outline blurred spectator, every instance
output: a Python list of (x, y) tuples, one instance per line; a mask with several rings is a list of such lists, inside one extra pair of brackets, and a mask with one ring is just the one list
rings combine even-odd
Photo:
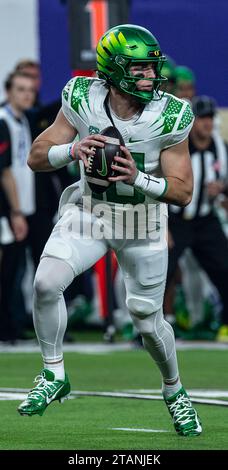
[[(201, 284), (200, 275), (197, 276), (196, 267), (198, 264), (190, 250), (188, 250), (188, 254), (183, 253), (181, 261), (177, 266), (173, 278), (166, 289), (164, 300), (164, 311), (170, 313), (166, 315), (167, 322), (174, 323), (176, 319), (181, 327), (188, 328), (190, 323), (193, 324), (195, 319), (192, 310), (187, 311), (186, 304), (193, 306), (194, 304), (194, 309), (200, 305), (202, 305), (200, 312), (198, 308), (198, 319), (203, 317), (203, 293), (199, 290), (197, 302), (192, 297), (190, 287), (186, 293), (186, 289), (185, 280), (187, 277), (189, 282), (195, 285), (193, 278), (198, 277), (199, 286)], [(188, 67), (182, 65), (175, 67), (175, 86), (173, 92), (177, 97), (191, 101), (196, 93), (195, 84), (196, 80), (193, 71)], [(173, 316), (173, 307), (177, 297), (176, 292), (178, 290), (183, 299), (181, 307), (178, 300), (178, 308), (181, 312), (181, 315), (175, 315), (179, 313), (177, 311)], [(172, 248), (173, 241), (171, 233), (169, 231), (168, 240), (169, 248)], [(189, 319), (189, 314), (190, 312), (191, 319)], [(182, 269), (180, 268), (180, 264), (182, 264)], [(186, 300), (183, 300), (186, 295)]]
[(28, 59), (23, 60), (19, 61), (15, 67), (15, 72), (20, 72), (25, 74), (31, 78), (33, 82), (33, 86), (36, 93), (35, 99), (33, 105), (33, 107), (40, 105), (40, 100), (39, 95), (41, 84), (41, 74), (40, 65), (38, 62)]
[[(8, 130), (5, 122), (0, 119), (0, 184), (3, 191), (9, 204), (10, 211), (9, 214), (9, 221), (17, 241), (22, 241), (26, 237), (27, 233), (27, 225), (26, 221), (24, 217), (21, 213), (16, 185), (14, 177), (10, 167), (11, 163), (10, 158), (10, 154), (8, 146)], [(6, 323), (4, 326), (4, 316), (3, 318), (3, 325), (1, 322), (1, 328), (0, 339), (2, 339), (2, 335), (4, 331), (8, 326)], [(0, 268), (0, 284), (2, 284), (2, 272)], [(2, 208), (0, 204), (0, 218), (2, 214)], [(2, 308), (3, 305), (0, 300), (0, 305)], [(1, 257), (1, 249), (0, 251), (0, 259)], [(1, 291), (0, 293), (0, 298), (1, 300)], [(1, 232), (0, 235), (1, 238)]]
[[(50, 232), (52, 225), (51, 219), (53, 215), (50, 211), (49, 200), (45, 202), (38, 200), (35, 182), (34, 174), (27, 165), (27, 157), (32, 143), (30, 128), (24, 111), (32, 107), (35, 97), (35, 92), (32, 79), (22, 72), (14, 72), (8, 78), (5, 84), (7, 95), (7, 104), (0, 109), (0, 116), (8, 132), (7, 150), (10, 154), (11, 168), (15, 178), (18, 192), (21, 212), (26, 216), (29, 227), (29, 238), (32, 245), (32, 254), (36, 266), (38, 264), (40, 253), (45, 242)], [(4, 197), (2, 197), (6, 215), (8, 212), (8, 205)]]
[[(176, 322), (176, 334), (184, 338), (195, 339), (209, 339), (214, 338), (215, 330), (217, 326), (215, 319), (218, 315), (218, 311), (220, 303), (219, 299), (219, 295), (214, 285), (212, 284), (204, 270), (200, 268), (199, 264), (192, 252), (191, 249), (187, 249), (181, 257), (172, 280), (166, 290), (166, 294), (164, 300), (165, 304), (164, 309), (167, 313), (175, 311), (175, 317), (172, 313), (167, 316), (167, 320), (172, 323)], [(183, 66), (179, 66), (175, 68), (176, 80), (176, 89), (172, 92), (181, 98), (189, 101), (193, 101), (196, 91), (196, 79), (194, 73), (189, 67)], [(213, 133), (219, 132), (219, 121), (218, 114), (216, 114), (213, 121), (214, 124)], [(169, 244), (172, 244), (172, 236), (169, 232)]]
[[(65, 188), (80, 178), (79, 165), (72, 162), (72, 164), (54, 172), (36, 172), (34, 175), (35, 179), (36, 197), (36, 202), (37, 210), (47, 213), (48, 211), (51, 222), (56, 212), (57, 212), (59, 199), (62, 192)], [(30, 125), (33, 140), (42, 132), (51, 125), (54, 121), (58, 112), (61, 107), (61, 100), (60, 98), (53, 102), (46, 105), (43, 105), (40, 99), (40, 89), (42, 81), (40, 64), (30, 59), (26, 59), (18, 62), (14, 70), (25, 73), (32, 79), (36, 93), (36, 97), (32, 108), (25, 111), (27, 117)], [(86, 273), (81, 275), (65, 292), (64, 296), (68, 304), (73, 303), (75, 298), (78, 294), (84, 297), (84, 291), (89, 292), (92, 290), (92, 282), (90, 273)], [(90, 295), (86, 295), (86, 302), (91, 300)]]
[(175, 94), (177, 97), (191, 101), (192, 99), (196, 94), (196, 79), (193, 71), (189, 68), (185, 66), (178, 66), (175, 68), (176, 84), (176, 89)]
[[(35, 266), (37, 266), (44, 245), (52, 228), (52, 219), (48, 210), (37, 209), (36, 198), (36, 191), (34, 174), (27, 165), (27, 158), (31, 145), (31, 132), (24, 111), (32, 107), (34, 102), (36, 92), (31, 78), (22, 72), (13, 72), (7, 79), (5, 85), (7, 96), (7, 103), (0, 109), (1, 127), (1, 132), (5, 134), (3, 156), (10, 159), (12, 172), (15, 178), (19, 201), (19, 211), (26, 219), (28, 227), (27, 239), (22, 242), (16, 241), (6, 218), (1, 218), (2, 232), (2, 255), (1, 278), (1, 340), (11, 340), (21, 336), (25, 318), (25, 310), (21, 288), (21, 283), (25, 270), (25, 247), (29, 244)], [(4, 215), (9, 216), (9, 206), (4, 194), (1, 193)]]
[(15, 67), (15, 71), (18, 71), (26, 74), (32, 79), (34, 88), (36, 92), (36, 95), (33, 106), (33, 107), (25, 112), (29, 120), (32, 133), (32, 141), (44, 130), (51, 125), (54, 121), (58, 112), (61, 107), (61, 100), (59, 99), (54, 102), (47, 105), (42, 105), (40, 98), (40, 89), (42, 81), (40, 65), (38, 62), (29, 59), (25, 59), (18, 62)]
[[(36, 94), (33, 106), (29, 109), (25, 110), (25, 113), (30, 125), (33, 140), (42, 132), (53, 123), (59, 110), (61, 107), (61, 99), (57, 100), (54, 102), (44, 106), (41, 102), (40, 97), (40, 89), (42, 81), (40, 64), (37, 62), (30, 59), (19, 60), (15, 67), (15, 71), (17, 71), (24, 73), (30, 77), (33, 82), (33, 86)], [(37, 172), (35, 175), (36, 193), (37, 205), (45, 209), (48, 204), (53, 216), (57, 210), (59, 198), (62, 191), (73, 182), (73, 178), (66, 168), (51, 173)]]
[(190, 136), (190, 141), (189, 145), (194, 178), (194, 189), (191, 203), (185, 208), (170, 207), (169, 228), (172, 238), (172, 245), (170, 249), (167, 282), (168, 287), (176, 268), (179, 259), (186, 248), (191, 248), (196, 258), (218, 290), (222, 301), (223, 306), (221, 322), (222, 324), (217, 337), (220, 341), (228, 341), (228, 292), (227, 288), (228, 268), (228, 243), (217, 217), (214, 212), (214, 202), (221, 193), (226, 193), (228, 188), (227, 170), (228, 162), (228, 148), (219, 135), (213, 135), (213, 121), (216, 111), (215, 101), (209, 97), (202, 96), (193, 98), (193, 111), (196, 117)]
[[(0, 120), (0, 186), (5, 195), (9, 205), (9, 220), (17, 242), (23, 240), (27, 234), (27, 223), (24, 216), (21, 214), (16, 184), (14, 177), (11, 170), (10, 150), (8, 144), (8, 129), (4, 121), (5, 120)], [(0, 217), (2, 216), (2, 212), (1, 199), (0, 202)]]

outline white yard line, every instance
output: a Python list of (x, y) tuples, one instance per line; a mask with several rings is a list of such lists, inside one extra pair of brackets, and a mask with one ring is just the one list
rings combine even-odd
[[(128, 342), (118, 342), (113, 344), (97, 343), (84, 343), (79, 343), (70, 344), (64, 343), (64, 352), (74, 352), (86, 354), (105, 354), (114, 352), (129, 351), (135, 351), (136, 349), (132, 343)], [(177, 340), (176, 344), (177, 350), (228, 350), (228, 344), (222, 343), (213, 342), (205, 341), (185, 341)], [(5, 353), (27, 353), (36, 352), (40, 353), (40, 348), (35, 340), (28, 340), (24, 341), (20, 341), (14, 345), (10, 345), (0, 342), (0, 352)]]
[[(99, 397), (122, 398), (134, 399), (147, 400), (157, 400), (162, 401), (163, 399), (162, 395), (148, 394), (137, 393), (115, 392), (83, 391), (72, 391), (70, 395), (73, 398), (85, 396)], [(24, 399), (29, 391), (29, 389), (0, 388), (0, 400), (15, 400)], [(206, 398), (208, 399), (197, 397), (192, 397), (191, 395), (192, 402), (202, 404), (222, 406), (228, 406), (228, 401), (215, 399), (211, 398)]]
[[(72, 394), (76, 396), (96, 396), (103, 397), (124, 398), (140, 399), (149, 400), (159, 400), (163, 401), (163, 397), (158, 395), (130, 393), (118, 392), (100, 392), (88, 391), (90, 392), (84, 391), (73, 391)], [(202, 404), (213, 405), (228, 406), (228, 401), (222, 400), (195, 398), (194, 397), (190, 399), (194, 403), (198, 403)]]
[(17, 400), (23, 400), (27, 397), (27, 393), (23, 393), (15, 392), (16, 393), (8, 392), (0, 392), (0, 401)]
[[(194, 390), (189, 389), (187, 390), (188, 394), (192, 397), (213, 398), (228, 398), (228, 389), (227, 391), (202, 389), (198, 390), (194, 389)], [(127, 393), (148, 394), (156, 394), (160, 395), (162, 390), (158, 389), (125, 389), (127, 390), (123, 390), (123, 392)]]
[(154, 433), (158, 433), (171, 432), (167, 430), (152, 429), (148, 429), (138, 428), (140, 429), (134, 428), (107, 428), (111, 430), (122, 431), (128, 431), (137, 432)]

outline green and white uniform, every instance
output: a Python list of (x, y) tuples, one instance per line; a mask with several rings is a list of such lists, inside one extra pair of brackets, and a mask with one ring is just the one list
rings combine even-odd
[[(81, 161), (81, 181), (66, 189), (60, 201), (60, 219), (56, 225), (44, 249), (43, 255), (35, 277), (34, 288), (34, 324), (45, 364), (55, 372), (51, 377), (46, 376), (46, 368), (39, 378), (39, 382), (27, 400), (18, 408), (21, 414), (42, 413), (46, 406), (57, 397), (63, 399), (69, 388), (64, 372), (62, 344), (67, 322), (67, 315), (63, 292), (76, 276), (91, 266), (111, 248), (115, 250), (123, 275), (126, 288), (126, 303), (136, 327), (142, 336), (145, 347), (158, 366), (165, 384), (164, 395), (176, 429), (182, 435), (197, 435), (201, 432), (196, 413), (192, 411), (192, 405), (180, 383), (176, 355), (173, 328), (164, 320), (162, 307), (167, 265), (167, 251), (166, 234), (167, 214), (166, 205), (155, 200), (150, 199), (130, 185), (120, 183), (114, 184), (102, 196), (102, 201), (92, 194), (92, 212), (86, 209), (82, 195), (91, 195), (90, 190), (84, 177), (84, 169)], [(193, 121), (193, 115), (188, 104), (165, 93), (160, 101), (150, 101), (156, 92), (161, 81), (160, 66), (163, 60), (159, 45), (153, 35), (143, 28), (132, 25), (122, 25), (107, 32), (101, 39), (97, 47), (97, 62), (99, 74), (118, 89), (138, 98), (140, 102), (147, 103), (141, 114), (137, 114), (128, 120), (122, 120), (113, 114), (113, 119), (134, 159), (140, 171), (159, 177), (161, 175), (160, 166), (160, 155), (162, 150), (183, 141), (187, 137)], [(97, 133), (111, 124), (103, 106), (108, 90), (102, 80), (79, 77), (71, 80), (64, 89), (62, 110), (66, 118), (78, 132), (80, 140), (91, 133)], [(129, 73), (129, 67), (135, 60), (141, 63), (142, 59), (154, 63), (158, 78), (153, 80), (153, 90), (146, 92), (137, 91), (136, 82)], [(146, 228), (143, 238), (140, 231), (135, 238), (134, 206), (140, 215), (151, 207), (151, 211), (144, 224), (141, 218), (137, 223), (141, 229)], [(124, 225), (127, 230), (132, 221), (132, 237), (120, 234)], [(93, 229), (89, 237), (85, 237), (85, 228), (90, 225), (92, 221)], [(117, 230), (113, 228), (112, 221), (118, 213)], [(126, 223), (121, 218), (125, 211)], [(99, 228), (104, 236), (99, 238)]]
[[(166, 242), (167, 214), (167, 205), (152, 199), (139, 192), (132, 186), (119, 182), (111, 186), (106, 192), (99, 196), (91, 193), (84, 174), (84, 165), (80, 161), (81, 171), (81, 180), (65, 190), (60, 201), (60, 214), (62, 215), (46, 245), (42, 256), (49, 256), (61, 259), (68, 263), (76, 276), (93, 265), (97, 260), (105, 254), (110, 247), (114, 249), (123, 272), (127, 291), (127, 305), (130, 310), (146, 310), (149, 314), (159, 309), (162, 305), (167, 267), (167, 246)], [(186, 139), (193, 123), (193, 116), (189, 103), (165, 93), (161, 100), (151, 102), (145, 106), (143, 112), (134, 116), (129, 120), (121, 120), (113, 114), (113, 121), (121, 133), (127, 146), (141, 171), (157, 176), (161, 176), (160, 163), (160, 155), (161, 151)], [(76, 77), (68, 82), (63, 91), (62, 109), (66, 119), (78, 130), (80, 140), (91, 133), (97, 133), (111, 124), (104, 107), (104, 101), (108, 91), (104, 81), (99, 79), (80, 77)], [(140, 234), (136, 240), (133, 235), (135, 228), (133, 224), (130, 240), (124, 237), (121, 224), (124, 224), (121, 212), (134, 210), (134, 205), (139, 203), (150, 208), (148, 219), (148, 227), (145, 233), (145, 222), (138, 222)], [(92, 195), (92, 207), (103, 201), (111, 207), (116, 217), (115, 231), (110, 225), (110, 216), (106, 215), (105, 208), (101, 206), (104, 211), (103, 217), (98, 217), (82, 208), (82, 195)], [(80, 232), (82, 225), (84, 230), (92, 222), (96, 233), (100, 231), (101, 218), (105, 228), (105, 236), (101, 239), (87, 238)], [(149, 300), (145, 306), (145, 296)], [(125, 204), (131, 204), (126, 209)], [(129, 219), (134, 220), (134, 216)]]

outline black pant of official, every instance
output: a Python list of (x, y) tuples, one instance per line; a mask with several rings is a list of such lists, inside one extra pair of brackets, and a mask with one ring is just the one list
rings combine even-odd
[(220, 223), (215, 214), (211, 213), (204, 217), (200, 217), (190, 220), (185, 220), (177, 215), (170, 215), (169, 220), (169, 229), (172, 235), (174, 242), (174, 246), (169, 252), (169, 258), (167, 278), (167, 286), (168, 286), (175, 272), (179, 259), (186, 248), (190, 248), (201, 266), (205, 271), (218, 290), (222, 300), (223, 308), (221, 315), (222, 324), (228, 324), (228, 241), (223, 231)]
[(53, 226), (52, 219), (52, 214), (45, 210), (39, 210), (34, 215), (26, 217), (29, 229), (26, 240), (19, 242), (15, 242), (1, 247), (2, 255), (0, 271), (0, 285), (1, 289), (0, 302), (0, 321), (1, 325), (0, 334), (0, 340), (8, 341), (23, 337), (23, 331), (26, 326), (27, 317), (25, 307), (21, 286), (26, 268), (26, 248), (28, 247), (30, 250), (35, 269), (37, 268), (42, 251), (46, 242), (50, 235)]

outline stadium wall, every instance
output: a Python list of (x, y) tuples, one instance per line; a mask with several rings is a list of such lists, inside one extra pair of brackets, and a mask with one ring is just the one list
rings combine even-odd
[(66, 4), (61, 2), (58, 0), (39, 0), (39, 25), (40, 47), (40, 55), (43, 83), (41, 91), (41, 100), (46, 103), (58, 99), (65, 84), (71, 77), (69, 43), (68, 20), (68, 10)]
[(159, 39), (162, 50), (173, 58), (178, 65), (186, 65), (193, 69), (196, 75), (197, 81), (197, 90), (198, 94), (207, 94), (215, 97), (220, 107), (228, 107), (228, 94), (227, 79), (228, 73), (227, 48), (227, 30), (228, 4), (227, 0), (182, 0), (131, 0), (131, 10), (130, 21), (143, 26), (151, 30)]
[[(227, 85), (228, 65), (226, 58), (227, 30), (228, 4), (227, 0), (203, 0), (164, 0), (131, 0), (130, 16), (129, 21), (146, 27), (152, 30), (154, 34), (158, 36), (163, 50), (172, 57), (180, 65), (187, 65), (195, 71), (197, 79), (197, 89), (199, 94), (208, 94), (214, 96), (221, 107), (228, 107), (228, 89)], [(70, 71), (69, 66), (68, 36), (67, 25), (67, 6), (62, 4), (57, 0), (39, 0), (40, 8), (41, 55), (44, 79), (43, 94), (44, 100), (56, 93), (56, 90), (64, 81)], [(58, 71), (58, 79), (54, 85), (51, 79), (51, 69)], [(59, 63), (61, 57), (61, 68)]]
[(38, 16), (38, 0), (0, 0), (0, 103), (4, 98), (4, 91), (3, 84), (7, 76), (15, 66), (16, 62), (24, 58), (30, 58), (34, 60), (39, 60), (39, 51)]

